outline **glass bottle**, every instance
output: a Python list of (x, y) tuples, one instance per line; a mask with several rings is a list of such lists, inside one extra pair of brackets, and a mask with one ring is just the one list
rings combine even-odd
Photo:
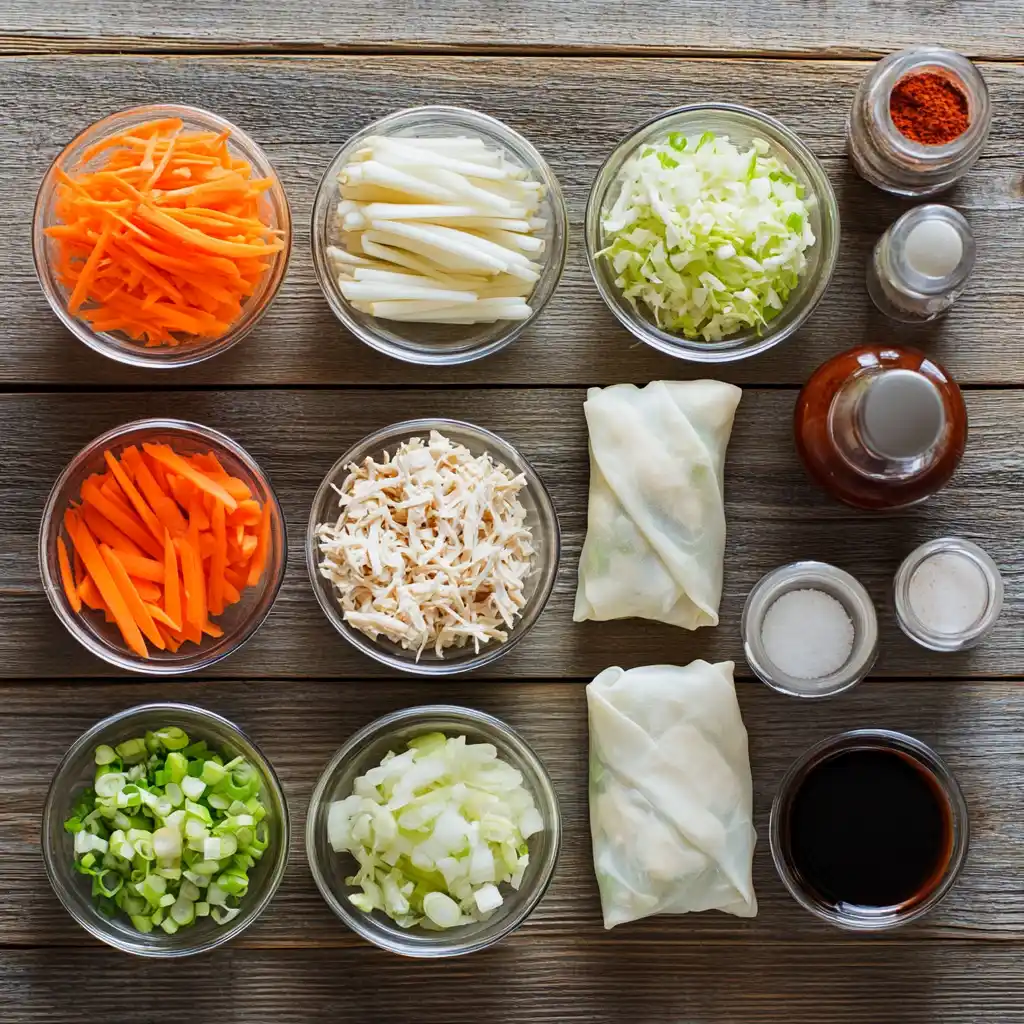
[(917, 350), (875, 344), (859, 347), (838, 355), (818, 368), (801, 391), (795, 408), (795, 447), (811, 477), (833, 496), (853, 506), (870, 510), (892, 509), (914, 504), (933, 494), (947, 483), (962, 458), (967, 438), (967, 414), (959, 387), (941, 366)]
[(877, 308), (890, 318), (905, 322), (924, 322), (943, 315), (963, 292), (974, 265), (976, 252), (973, 234), (965, 218), (953, 208), (936, 204), (926, 204), (907, 211), (887, 229), (877, 242), (867, 268), (867, 289)]
[[(854, 168), (868, 182), (886, 191), (909, 197), (930, 195), (948, 188), (977, 162), (987, 137), (991, 118), (990, 102), (984, 79), (972, 63), (957, 52), (930, 46), (922, 46), (893, 53), (874, 65), (857, 90), (847, 122), (847, 150)], [(909, 75), (926, 72), (936, 73), (952, 81), (967, 98), (969, 125), (961, 135), (944, 145), (921, 144), (906, 137), (897, 129), (890, 114), (890, 94), (897, 83)]]

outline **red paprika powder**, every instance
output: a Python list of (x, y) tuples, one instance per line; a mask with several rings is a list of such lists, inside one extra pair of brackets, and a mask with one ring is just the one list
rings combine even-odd
[(968, 102), (965, 94), (951, 79), (932, 72), (922, 72), (908, 75), (896, 83), (890, 95), (890, 115), (894, 125), (901, 134), (912, 141), (927, 145), (944, 145), (959, 137), (969, 127)]

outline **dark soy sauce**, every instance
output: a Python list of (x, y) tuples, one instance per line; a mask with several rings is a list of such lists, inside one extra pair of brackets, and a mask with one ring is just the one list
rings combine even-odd
[(811, 766), (799, 782), (789, 802), (787, 840), (790, 863), (805, 886), (823, 902), (834, 906), (842, 904), (876, 908), (898, 906), (925, 897), (938, 883), (953, 851), (951, 807), (930, 770), (906, 754), (883, 748), (842, 750)]

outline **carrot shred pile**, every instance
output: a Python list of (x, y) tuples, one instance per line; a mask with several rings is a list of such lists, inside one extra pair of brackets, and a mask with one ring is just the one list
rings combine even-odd
[(271, 178), (252, 178), (252, 165), (229, 152), (229, 132), (185, 131), (181, 119), (167, 118), (138, 125), (100, 140), (84, 151), (81, 162), (94, 168), (71, 173), (59, 169), (55, 206), (56, 224), (45, 230), (56, 246), (56, 271), (69, 292), (68, 311), (88, 321), (97, 332), (121, 332), (148, 347), (176, 346), (184, 340), (221, 338), (241, 315), (243, 301), (254, 293), (273, 256), (285, 247), (284, 239), (261, 218), (261, 196), (273, 183)]
[(62, 535), (57, 540), (59, 570), (65, 595), (75, 613), (101, 612), (107, 621), (116, 624), (129, 648), (143, 659), (150, 656), (149, 647), (175, 652), (186, 642), (200, 643), (204, 635), (218, 639), (224, 632), (212, 619), (240, 600), (245, 589), (258, 584), (266, 568), (271, 542), (270, 503), (259, 503), (243, 480), (229, 474), (213, 453), (180, 455), (167, 444), (146, 444), (125, 448), (117, 459), (110, 450), (103, 452), (107, 471), (87, 477), (81, 488), (81, 499), (65, 511), (63, 523), (73, 557)]

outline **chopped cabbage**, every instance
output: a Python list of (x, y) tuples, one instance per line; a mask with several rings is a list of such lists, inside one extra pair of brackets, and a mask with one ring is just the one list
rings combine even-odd
[(499, 758), (495, 746), (486, 743), (468, 744), (465, 737), (431, 733), (413, 739), (402, 753), (389, 752), (380, 764), (355, 780), (352, 795), (329, 806), (327, 821), (328, 841), (334, 851), (351, 853), (360, 869), (345, 882), (361, 889), (348, 899), (363, 912), (382, 911), (402, 926), (442, 929), (487, 919), (504, 901), (498, 886), (505, 883), (518, 890), (529, 862), (527, 838), (543, 830), (543, 822), (519, 771)]
[(816, 241), (810, 222), (813, 197), (805, 197), (805, 189), (763, 139), (754, 139), (744, 151), (725, 138), (706, 131), (701, 137), (672, 132), (664, 142), (646, 145), (627, 161), (620, 174), (621, 188), (613, 204), (601, 212), (606, 245), (597, 256), (607, 258), (617, 276), (616, 285), (633, 305), (643, 304), (661, 329), (713, 343), (743, 329), (760, 329), (781, 311), (807, 266), (806, 252)]

